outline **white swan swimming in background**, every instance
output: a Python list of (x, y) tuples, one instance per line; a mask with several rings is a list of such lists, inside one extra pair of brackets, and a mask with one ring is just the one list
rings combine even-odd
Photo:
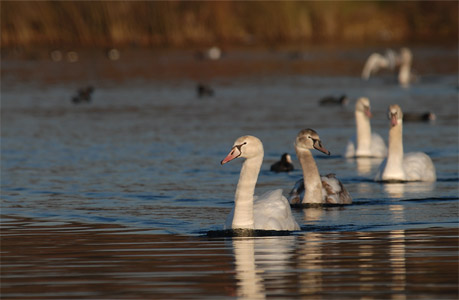
[(303, 171), (303, 178), (297, 181), (289, 196), (289, 203), (294, 204), (300, 203), (307, 204), (352, 204), (352, 199), (348, 192), (334, 174), (329, 174), (325, 176), (320, 176), (318, 169), (310, 149), (316, 149), (328, 155), (331, 153), (326, 148), (322, 146), (319, 136), (313, 129), (303, 129), (298, 134), (295, 141), (295, 149)]
[(386, 69), (393, 70), (397, 67), (399, 67), (398, 82), (403, 86), (408, 86), (411, 81), (413, 81), (414, 77), (411, 72), (412, 59), (413, 57), (411, 50), (405, 47), (401, 49), (399, 54), (390, 49), (386, 51), (385, 56), (378, 53), (374, 53), (369, 56), (365, 64), (361, 74), (362, 79), (368, 80), (372, 74), (376, 73), (381, 69)]
[(387, 156), (387, 148), (383, 139), (379, 134), (371, 132), (370, 118), (372, 117), (369, 98), (362, 97), (357, 100), (355, 108), (356, 135), (351, 139), (348, 142), (345, 152), (345, 157), (377, 157), (382, 158)]
[(247, 229), (270, 230), (299, 230), (300, 228), (292, 214), (290, 206), (287, 200), (282, 194), (282, 189), (270, 191), (258, 197), (253, 195), (264, 156), (263, 143), (257, 138), (249, 135), (238, 138), (235, 142), (230, 152), (221, 162), (221, 165), (239, 157), (246, 158), (242, 167), (235, 195), (235, 205), (228, 217), (225, 224), (225, 229)]
[(435, 167), (430, 157), (426, 154), (422, 152), (415, 152), (404, 154), (403, 147), (403, 114), (399, 105), (390, 105), (388, 111), (388, 116), (390, 120), (389, 141), (388, 157), (383, 161), (375, 178), (375, 181), (426, 181), (431, 182), (436, 181), (436, 174)]

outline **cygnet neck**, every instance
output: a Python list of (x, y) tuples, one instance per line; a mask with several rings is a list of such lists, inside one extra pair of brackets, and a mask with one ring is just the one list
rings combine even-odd
[(298, 158), (302, 167), (305, 190), (304, 197), (301, 203), (322, 203), (322, 185), (319, 172), (313, 156), (310, 150), (303, 148), (295, 147)]

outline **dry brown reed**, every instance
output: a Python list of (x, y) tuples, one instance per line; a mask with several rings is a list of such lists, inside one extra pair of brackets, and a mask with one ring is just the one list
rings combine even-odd
[(133, 45), (140, 46), (183, 47), (193, 45), (271, 45), (319, 42), (347, 42), (360, 43), (394, 41), (414, 41), (441, 40), (447, 42), (457, 42), (458, 32), (458, 1), (452, 1), (239, 1), (29, 1), (1, 1), (1, 47), (39, 45), (44, 46), (122, 46)]

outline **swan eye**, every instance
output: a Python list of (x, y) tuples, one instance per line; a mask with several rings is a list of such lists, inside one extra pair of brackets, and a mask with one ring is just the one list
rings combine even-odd
[(242, 146), (247, 144), (247, 142), (245, 142), (239, 145), (235, 145), (234, 147), (235, 147), (239, 150), (240, 154), (242, 152), (241, 147), (242, 149)]

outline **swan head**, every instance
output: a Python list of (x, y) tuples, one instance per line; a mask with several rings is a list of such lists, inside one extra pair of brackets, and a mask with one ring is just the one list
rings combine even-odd
[(370, 103), (369, 99), (365, 97), (362, 97), (357, 100), (355, 109), (357, 113), (358, 112), (361, 112), (369, 118), (373, 117), (372, 116)]
[(304, 129), (299, 132), (296, 138), (295, 143), (295, 148), (300, 149), (305, 149), (309, 150), (311, 149), (315, 149), (324, 153), (330, 156), (330, 152), (322, 145), (319, 135), (312, 129), (307, 128), (309, 129)]
[(222, 165), (226, 163), (239, 157), (242, 157), (247, 159), (250, 158), (262, 155), (264, 154), (263, 145), (261, 141), (257, 137), (248, 135), (244, 136), (238, 138), (234, 143), (229, 153), (221, 162)]
[(399, 124), (402, 124), (403, 116), (402, 110), (401, 110), (400, 106), (395, 104), (396, 105), (390, 105), (388, 109), (388, 118), (390, 121), (391, 127), (393, 127)]

